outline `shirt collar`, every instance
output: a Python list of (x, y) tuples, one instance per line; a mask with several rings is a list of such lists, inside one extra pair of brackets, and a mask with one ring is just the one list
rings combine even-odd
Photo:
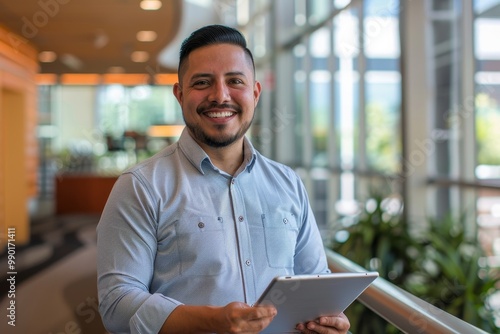
[(252, 144), (248, 138), (244, 136), (244, 144), (243, 142), (244, 148), (244, 160), (242, 165), (246, 168), (248, 172), (252, 172), (251, 171), (255, 163), (257, 156), (256, 152)]
[[(206, 153), (191, 136), (186, 128), (184, 128), (179, 139), (178, 144), (181, 150), (194, 167), (202, 174), (205, 174), (203, 169), (204, 161), (212, 168), (217, 169), (211, 162), (209, 157)], [(244, 151), (244, 159), (241, 167), (236, 174), (237, 174), (246, 169), (249, 173), (254, 166), (257, 155), (253, 146), (246, 136), (244, 139), (243, 145)]]

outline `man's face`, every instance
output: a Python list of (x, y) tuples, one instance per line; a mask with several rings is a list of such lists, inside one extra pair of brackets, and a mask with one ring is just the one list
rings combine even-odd
[(201, 146), (220, 147), (225, 147), (239, 141), (250, 127), (261, 90), (260, 82), (255, 82), (251, 60), (241, 47), (229, 44), (217, 44), (198, 48), (190, 53), (181, 71), (179, 83), (174, 85), (174, 93), (181, 106), (185, 122), (190, 133)]

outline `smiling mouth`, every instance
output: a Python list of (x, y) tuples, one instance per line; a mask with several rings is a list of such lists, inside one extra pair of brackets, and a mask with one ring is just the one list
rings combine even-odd
[(202, 114), (210, 118), (215, 119), (219, 119), (228, 118), (233, 116), (242, 111), (238, 106), (226, 103), (219, 104), (217, 103), (211, 103), (197, 108), (197, 113), (201, 115)]
[(205, 115), (211, 118), (222, 118), (229, 117), (235, 114), (234, 112), (226, 111), (222, 112), (209, 112), (205, 113)]

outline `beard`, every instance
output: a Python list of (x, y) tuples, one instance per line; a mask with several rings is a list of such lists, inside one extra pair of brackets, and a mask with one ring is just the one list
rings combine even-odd
[(248, 122), (243, 124), (239, 131), (234, 134), (226, 134), (222, 133), (224, 129), (225, 125), (218, 125), (216, 130), (219, 130), (219, 134), (212, 136), (207, 134), (199, 125), (195, 124), (186, 123), (187, 128), (188, 128), (195, 139), (196, 140), (209, 146), (215, 148), (223, 148), (229, 146), (243, 137), (250, 126), (252, 122)]
[[(253, 120), (254, 114), (251, 121), (243, 123), (240, 128), (237, 132), (232, 134), (223, 132), (227, 126), (226, 124), (214, 125), (218, 133), (215, 135), (211, 135), (207, 134), (199, 124), (187, 122), (184, 116), (184, 121), (191, 134), (193, 135), (194, 139), (202, 143), (214, 148), (223, 148), (228, 146), (234, 143), (243, 137), (246, 133), (251, 125)], [(207, 108), (199, 108), (197, 111), (198, 114), (201, 114), (207, 109), (214, 107), (215, 106), (211, 105)], [(229, 106), (230, 108), (235, 110), (236, 112), (241, 113), (241, 109), (233, 106)], [(224, 108), (228, 108), (228, 105), (222, 105), (218, 107)]]

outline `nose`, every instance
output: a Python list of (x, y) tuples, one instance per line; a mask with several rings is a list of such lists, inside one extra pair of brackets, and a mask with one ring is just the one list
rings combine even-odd
[(220, 104), (227, 102), (230, 100), (229, 88), (228, 87), (224, 81), (217, 81), (212, 85), (210, 93), (208, 97), (208, 98), (210, 102), (214, 102)]

